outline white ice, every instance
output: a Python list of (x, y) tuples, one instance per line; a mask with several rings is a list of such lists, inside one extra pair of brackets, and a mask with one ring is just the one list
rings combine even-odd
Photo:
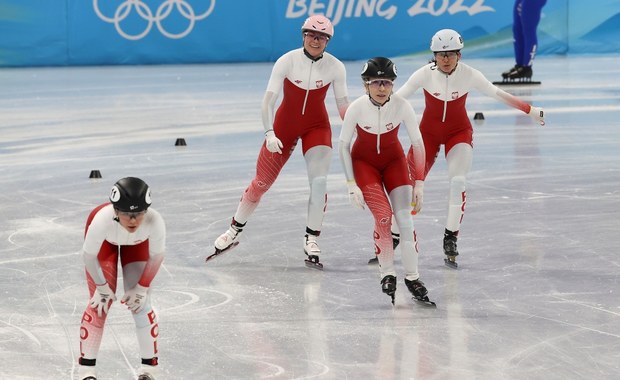
[[(206, 265), (203, 258), (213, 252), (213, 240), (226, 229), (241, 194), (253, 176), (262, 136), (260, 105), (271, 63), (209, 65), (0, 69), (0, 292), (0, 379), (72, 379), (79, 352), (79, 323), (88, 298), (80, 250), (85, 219), (92, 207), (104, 202), (113, 183), (123, 176), (140, 176), (152, 186), (155, 207), (164, 215), (168, 229), (167, 259), (153, 284), (152, 296), (160, 317), (160, 363), (166, 379), (620, 379), (620, 262), (618, 238), (620, 231), (620, 68), (617, 56), (598, 57), (538, 57), (534, 77), (543, 85), (506, 88), (512, 93), (545, 108), (547, 125), (541, 128), (522, 113), (473, 91), (467, 103), (471, 115), (482, 111), (486, 120), (475, 125), (474, 165), (468, 180), (467, 209), (459, 240), (459, 270), (444, 267), (441, 244), (447, 207), (447, 181), (443, 151), (426, 181), (423, 211), (415, 220), (421, 253), (419, 270), (438, 309), (425, 308), (408, 298), (401, 267), (395, 306), (381, 293), (377, 268), (366, 264), (373, 253), (371, 214), (349, 205), (341, 166), (335, 153), (328, 182), (329, 201), (321, 240), (323, 272), (304, 267), (302, 247), (308, 190), (305, 168), (299, 147), (248, 223), (238, 248)], [(134, 379), (139, 360), (136, 337), (130, 313), (116, 303), (111, 309), (98, 360), (99, 379)], [(493, 81), (513, 63), (509, 59), (467, 60)], [(346, 62), (351, 99), (361, 95), (360, 62)], [(427, 57), (396, 58), (401, 84)], [(336, 146), (340, 123), (330, 91), (329, 104)], [(421, 92), (411, 99), (419, 115), (423, 108)], [(91, 170), (100, 170), (103, 179), (88, 179)], [(187, 147), (174, 147), (176, 138), (185, 138)]]

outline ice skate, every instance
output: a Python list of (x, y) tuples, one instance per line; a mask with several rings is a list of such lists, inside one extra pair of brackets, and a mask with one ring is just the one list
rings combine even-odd
[(405, 279), (405, 283), (408, 289), (412, 293), (413, 299), (424, 304), (428, 306), (437, 306), (434, 302), (430, 301), (427, 295), (428, 292), (423, 282), (418, 279), (412, 280)]
[(140, 368), (139, 373), (138, 380), (156, 380), (157, 378), (156, 376), (158, 369), (156, 366), (144, 365), (143, 364)]
[(79, 365), (78, 368), (78, 379), (81, 380), (97, 380), (96, 375), (95, 366), (91, 366)]
[(207, 262), (215, 257), (224, 253), (230, 250), (235, 247), (239, 244), (239, 236), (243, 230), (245, 223), (243, 224), (236, 222), (233, 217), (232, 222), (228, 230), (217, 238), (214, 244), (215, 252), (207, 257), (205, 261)]
[(502, 82), (493, 82), (493, 84), (517, 85), (524, 84), (539, 84), (542, 82), (536, 81), (532, 81), (533, 71), (531, 66), (526, 66), (516, 65), (511, 69), (502, 73)]
[(455, 257), (459, 255), (457, 248), (457, 233), (452, 232), (446, 230), (444, 237), (443, 245), (444, 253), (447, 257), (443, 260), (447, 266), (454, 269), (458, 269), (458, 265)]
[(314, 235), (306, 234), (304, 238), (304, 253), (308, 256), (305, 260), (305, 265), (310, 268), (322, 270), (323, 268), (323, 264), (319, 262), (319, 256), (321, 252), (316, 240), (317, 237)]
[(391, 301), (394, 306), (395, 301), (396, 283), (396, 277), (392, 275), (387, 275), (381, 280), (382, 290), (383, 292), (391, 297)]
[[(400, 240), (400, 235), (397, 233), (392, 232), (393, 248), (395, 250), (399, 244)], [(369, 258), (368, 264), (378, 264), (378, 257), (375, 255), (376, 256), (370, 259)]]
[(508, 74), (507, 79), (512, 80), (516, 80), (531, 81), (531, 78), (533, 74), (532, 67), (530, 66), (519, 66)]
[(514, 66), (508, 70), (502, 73), (502, 78), (507, 79), (510, 75), (512, 73), (516, 71), (520, 66), (520, 65), (515, 64), (515, 66)]

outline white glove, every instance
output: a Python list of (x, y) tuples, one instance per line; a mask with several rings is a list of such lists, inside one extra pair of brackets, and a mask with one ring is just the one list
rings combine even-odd
[(135, 313), (139, 313), (144, 307), (146, 302), (148, 287), (144, 287), (138, 284), (135, 287), (127, 291), (121, 300), (121, 303), (126, 304), (127, 307)]
[(93, 295), (90, 301), (90, 307), (97, 310), (98, 317), (102, 317), (103, 314), (107, 314), (111, 303), (116, 300), (115, 294), (111, 289), (107, 282), (102, 285), (97, 285)]
[(543, 126), (545, 125), (544, 116), (544, 111), (542, 108), (531, 106), (530, 112), (528, 114), (533, 120)]
[(265, 132), (266, 146), (270, 153), (277, 153), (275, 152), (282, 154), (282, 150), (283, 146), (282, 142), (277, 138), (273, 130), (268, 130), (270, 131)]
[(363, 210), (365, 205), (363, 194), (361, 190), (354, 181), (348, 181), (347, 184), (349, 196), (349, 199), (352, 205)]
[(421, 211), (423, 203), (423, 199), (424, 181), (416, 180), (413, 190), (412, 205), (411, 203), (412, 208), (411, 215), (415, 215)]

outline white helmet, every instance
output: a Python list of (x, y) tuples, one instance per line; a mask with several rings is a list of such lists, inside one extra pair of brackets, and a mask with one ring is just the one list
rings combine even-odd
[(463, 39), (459, 33), (451, 29), (442, 29), (435, 33), (431, 40), (430, 49), (431, 51), (435, 52), (456, 51), (461, 50), (464, 46)]

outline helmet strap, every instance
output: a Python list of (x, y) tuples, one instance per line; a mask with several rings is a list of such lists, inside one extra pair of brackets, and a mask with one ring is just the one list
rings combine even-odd
[(114, 215), (113, 220), (119, 223), (120, 223), (120, 220), (118, 216), (117, 209), (113, 207), (114, 213)]

